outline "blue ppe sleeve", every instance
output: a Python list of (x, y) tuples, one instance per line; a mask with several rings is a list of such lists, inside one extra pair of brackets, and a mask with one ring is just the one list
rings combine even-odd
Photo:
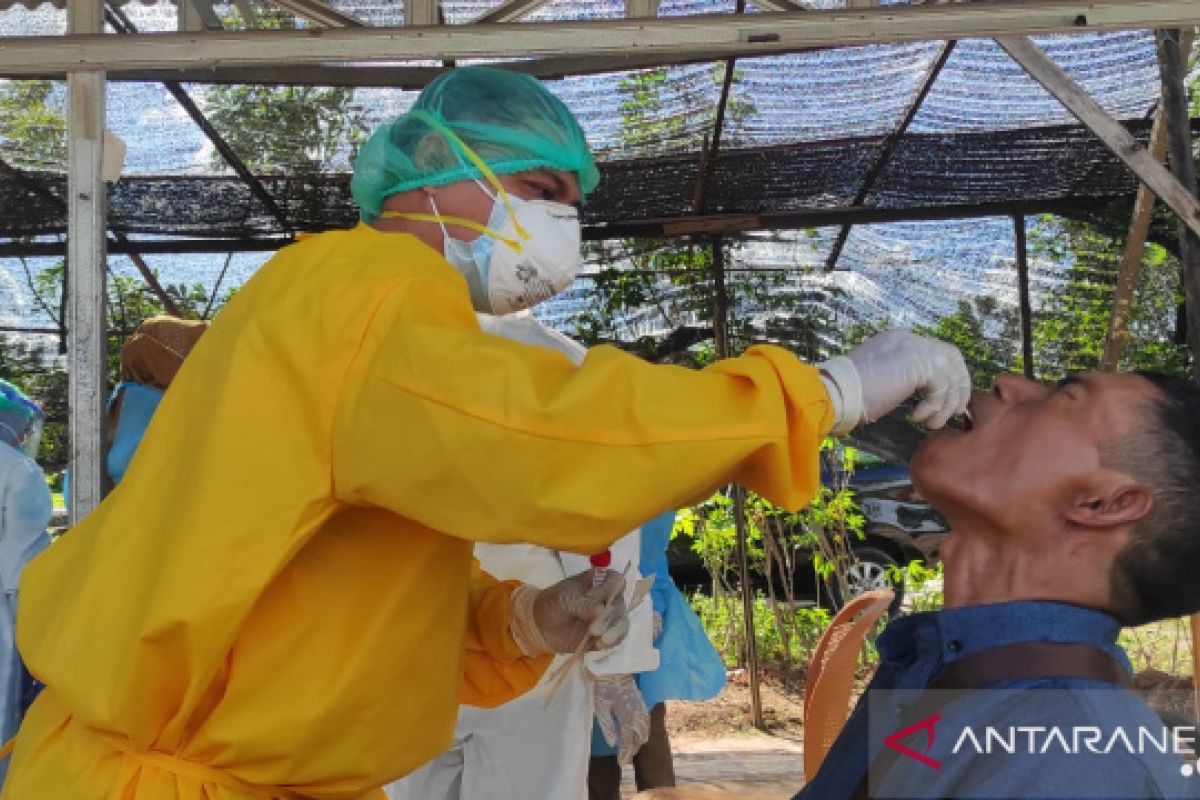
[(125, 382), (117, 386), (109, 402), (110, 406), (123, 394), (113, 443), (107, 455), (106, 465), (109, 477), (115, 486), (121, 481), (162, 398), (163, 391), (134, 382)]

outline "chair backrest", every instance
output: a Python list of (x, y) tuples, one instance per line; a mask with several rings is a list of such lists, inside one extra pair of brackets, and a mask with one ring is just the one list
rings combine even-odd
[(855, 597), (840, 610), (821, 637), (813, 654), (807, 674), (803, 707), (804, 735), (804, 772), (807, 780), (812, 780), (849, 715), (857, 660), (866, 637), (894, 600), (894, 593), (886, 590), (873, 590)]

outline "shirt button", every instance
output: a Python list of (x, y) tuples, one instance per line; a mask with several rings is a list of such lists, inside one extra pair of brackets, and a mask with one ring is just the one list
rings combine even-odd
[(960, 640), (955, 639), (950, 641), (947, 645), (947, 649), (952, 653), (957, 653), (961, 651), (963, 646)]

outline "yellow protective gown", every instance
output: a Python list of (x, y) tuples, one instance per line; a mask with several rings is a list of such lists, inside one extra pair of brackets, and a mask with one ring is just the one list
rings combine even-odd
[(553, 549), (595, 552), (661, 511), (688, 505), (733, 479), (792, 509), (807, 501), (817, 485), (817, 443), (833, 422), (830, 403), (815, 371), (780, 349), (765, 346), (702, 371), (648, 364), (610, 347), (595, 348), (579, 368), (560, 353), (482, 334), (463, 279), (438, 254), (413, 237), (361, 227), (314, 237), (282, 250), (239, 292), (197, 346), (166, 395), (123, 482), (101, 506), (28, 567), (23, 580), (18, 644), (34, 675), (47, 685), (20, 732), (3, 800), (246, 800), (265, 797), (374, 798), (378, 787), (414, 769), (449, 746), (458, 704), (497, 705), (534, 685), (547, 661), (521, 659), (506, 627), (509, 587), (476, 572), (472, 543), (528, 541)]

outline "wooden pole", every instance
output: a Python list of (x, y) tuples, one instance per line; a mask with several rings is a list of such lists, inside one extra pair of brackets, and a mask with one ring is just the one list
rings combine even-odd
[[(736, 537), (736, 555), (742, 603), (745, 634), (747, 669), (750, 687), (752, 724), (760, 730), (765, 728), (762, 706), (758, 655), (754, 621), (754, 594), (750, 581), (748, 561), (748, 534), (745, 516), (745, 489), (735, 484), (732, 488), (733, 511)], [(726, 358), (730, 356), (728, 329), (730, 311), (725, 272), (723, 241), (721, 236), (711, 238), (712, 256), (712, 270), (714, 282), (714, 325), (715, 347), (718, 358)]]
[[(1158, 30), (1156, 36), (1162, 93), (1162, 109), (1167, 131), (1167, 144), (1172, 172), (1195, 200), (1197, 193), (1197, 181), (1193, 159), (1189, 115), (1189, 100), (1184, 82), (1190, 49), (1183, 46), (1189, 43), (1179, 30)], [(1188, 342), (1192, 357), (1193, 378), (1200, 384), (1200, 239), (1195, 228), (1187, 225), (1182, 217), (1179, 226), (1182, 277), (1185, 291)], [(1194, 689), (1197, 714), (1200, 714), (1200, 652), (1196, 649), (1200, 638), (1200, 615), (1193, 614), (1191, 618)]]
[(1191, 640), (1193, 665), (1194, 699), (1194, 717), (1200, 720), (1200, 645), (1200, 614), (1193, 614), (1190, 619)]
[[(1140, 275), (1140, 268), (1152, 219), (1155, 202), (1155, 194), (1143, 183), (1139, 183), (1129, 229), (1113, 295), (1112, 308), (1103, 352), (1099, 366), (1101, 371), (1114, 372), (1129, 341), (1128, 325), (1132, 314), (1132, 301)], [(1150, 153), (1160, 163), (1165, 156), (1166, 146), (1165, 128), (1161, 107), (1156, 114), (1149, 147)]]
[[(1187, 90), (1183, 83), (1187, 66), (1187, 58), (1182, 52), (1180, 32), (1175, 30), (1161, 30), (1156, 33), (1162, 86), (1162, 104), (1167, 131), (1167, 144), (1172, 172), (1193, 203), (1197, 202), (1197, 182), (1192, 152)], [(1192, 355), (1194, 376), (1200, 383), (1200, 236), (1200, 232), (1183, 213), (1179, 215), (1180, 258), (1187, 312), (1188, 342)]]
[(1032, 316), (1029, 286), (1026, 227), (1024, 215), (1017, 215), (1013, 217), (1015, 240), (1015, 251), (1018, 276), (1019, 303), (1022, 352), (1025, 378), (1034, 380), (1032, 328)]

